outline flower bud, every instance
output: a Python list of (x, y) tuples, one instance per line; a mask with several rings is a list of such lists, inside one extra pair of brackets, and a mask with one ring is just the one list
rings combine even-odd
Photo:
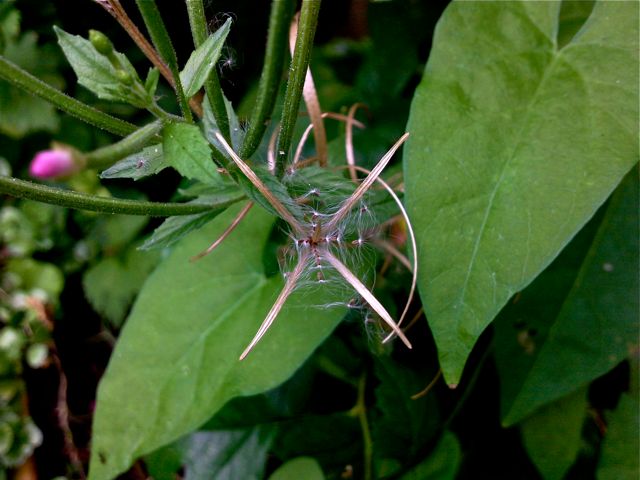
[(92, 44), (97, 51), (103, 55), (108, 56), (113, 53), (114, 48), (112, 43), (108, 37), (101, 32), (96, 30), (89, 30), (89, 39)]
[(129, 86), (133, 84), (133, 77), (129, 73), (124, 70), (120, 69), (119, 69), (117, 70), (116, 71), (116, 75), (119, 81), (125, 85)]
[(78, 163), (75, 161), (73, 153), (71, 150), (58, 147), (53, 149), (38, 152), (33, 159), (29, 168), (29, 172), (32, 177), (40, 179), (52, 179), (67, 176), (77, 171), (79, 167)]

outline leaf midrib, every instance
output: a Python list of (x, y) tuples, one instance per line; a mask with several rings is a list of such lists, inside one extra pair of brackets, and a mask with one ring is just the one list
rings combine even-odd
[[(487, 223), (490, 216), (496, 195), (501, 186), (506, 172), (516, 156), (517, 151), (522, 142), (523, 133), (529, 125), (529, 119), (531, 115), (532, 107), (537, 101), (542, 88), (555, 70), (560, 54), (565, 48), (572, 44), (570, 43), (561, 50), (552, 50), (553, 56), (534, 92), (525, 110), (525, 114), (520, 129), (514, 138), (517, 139), (510, 155), (504, 162), (501, 169), (500, 175), (490, 195), (471, 256), (466, 274), (458, 300), (454, 305), (462, 306), (466, 305), (465, 300), (466, 292), (469, 282), (486, 229)], [(458, 316), (456, 322), (460, 321)]]

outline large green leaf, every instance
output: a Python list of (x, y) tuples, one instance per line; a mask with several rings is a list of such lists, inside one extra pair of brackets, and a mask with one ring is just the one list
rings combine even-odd
[(511, 295), (526, 286), (553, 258), (599, 207), (638, 158), (638, 2), (599, 2), (578, 34), (560, 49), (556, 44), (560, 2), (453, 2), (446, 10), (435, 31), (434, 46), (422, 82), (414, 97), (408, 128), (411, 134), (405, 150), (407, 204), (412, 216), (420, 249), (420, 290), (438, 348), (444, 376), (451, 385), (458, 382), (468, 355), (477, 339)]
[(586, 387), (577, 391), (542, 408), (522, 423), (521, 430), (525, 446), (532, 460), (545, 480), (560, 480), (575, 461), (582, 444), (581, 431), (587, 412)]
[[(574, 391), (613, 368), (637, 348), (639, 343), (637, 333), (639, 302), (637, 293), (640, 287), (638, 277), (639, 226), (638, 211), (638, 174), (634, 168), (613, 196), (591, 247), (573, 284), (543, 344), (535, 350), (537, 354), (528, 371), (525, 379), (511, 403), (503, 406), (503, 424), (510, 425), (516, 423), (540, 407)], [(509, 362), (508, 358), (503, 358), (502, 363)]]
[(111, 324), (119, 327), (122, 323), (129, 307), (135, 296), (142, 286), (146, 278), (158, 262), (158, 254), (138, 251), (132, 246), (119, 256), (105, 258), (86, 271), (82, 281), (85, 294), (94, 309), (105, 317)]
[(239, 211), (233, 207), (206, 226), (182, 240), (146, 282), (127, 321), (99, 389), (93, 432), (93, 444), (90, 476), (92, 480), (110, 479), (127, 469), (134, 459), (174, 440), (204, 423), (233, 396), (256, 394), (274, 387), (287, 379), (333, 329), (344, 313), (339, 309), (319, 309), (310, 306), (332, 300), (322, 296), (322, 290), (312, 293), (302, 290), (292, 296), (270, 330), (250, 355), (242, 363), (237, 359), (255, 333), (283, 284), (281, 276), (266, 278), (262, 263), (263, 251), (273, 224), (273, 217), (255, 208), (226, 241), (209, 256), (197, 262), (189, 262), (190, 257), (206, 248), (223, 230)]
[(262, 479), (268, 451), (274, 437), (274, 427), (270, 425), (258, 425), (240, 429), (209, 431), (197, 431), (182, 438), (168, 446), (162, 448), (144, 457), (148, 472), (156, 480), (175, 480), (178, 471), (182, 471), (181, 478), (188, 480), (204, 480), (208, 479), (225, 480), (258, 480)]
[(433, 451), (424, 461), (402, 476), (399, 480), (422, 480), (426, 479), (433, 480), (453, 480), (456, 476), (458, 470), (462, 461), (462, 454), (460, 445), (455, 435), (449, 431), (445, 431)]
[[(371, 427), (375, 457), (379, 475), (391, 473), (390, 463), (384, 460), (395, 459), (398, 467), (415, 460), (415, 457), (435, 435), (439, 417), (438, 406), (433, 395), (413, 400), (410, 396), (422, 390), (429, 377), (425, 372), (417, 372), (406, 366), (385, 358), (375, 362), (375, 374), (380, 383), (375, 390), (376, 407), (372, 416)], [(436, 372), (428, 372), (431, 376)]]
[(206, 479), (227, 480), (258, 480), (262, 479), (268, 450), (273, 438), (273, 428), (266, 426), (258, 426), (250, 429), (223, 431), (199, 431), (189, 436), (179, 443), (183, 452), (183, 463), (185, 471), (185, 480), (202, 480)]

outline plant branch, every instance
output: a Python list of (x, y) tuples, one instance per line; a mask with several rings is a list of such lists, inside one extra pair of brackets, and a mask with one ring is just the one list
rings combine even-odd
[(56, 352), (52, 352), (51, 356), (52, 362), (58, 371), (59, 377), (59, 382), (56, 408), (56, 412), (59, 426), (62, 431), (64, 440), (65, 450), (69, 459), (72, 468), (80, 480), (85, 480), (86, 476), (78, 450), (74, 442), (74, 438), (69, 423), (69, 409), (67, 399), (68, 385), (68, 381), (60, 360)]
[(278, 140), (278, 146), (276, 150), (276, 175), (281, 176), (284, 171), (285, 163), (291, 145), (301, 97), (314, 39), (321, 2), (320, 0), (303, 0), (298, 29), (298, 34), (290, 68), (281, 120), (281, 128)]
[(50, 103), (57, 108), (85, 122), (120, 136), (125, 136), (135, 131), (137, 127), (129, 122), (113, 117), (67, 95), (28, 73), (0, 55), (0, 78), (5, 80), (17, 87)]
[(350, 413), (358, 418), (362, 432), (363, 442), (363, 449), (364, 473), (363, 478), (366, 480), (373, 480), (373, 474), (372, 468), (373, 460), (373, 443), (371, 435), (367, 416), (366, 399), (366, 372), (361, 377), (358, 383), (358, 391), (356, 404)]
[[(217, 72), (214, 68), (204, 84), (204, 88), (215, 119), (218, 127), (225, 139), (230, 140), (230, 128), (224, 99)], [(208, 33), (202, 0), (186, 0), (189, 20), (195, 47), (197, 48), (208, 39)]]
[(0, 176), (0, 194), (5, 194), (19, 198), (37, 201), (69, 208), (92, 211), (100, 213), (137, 215), (162, 217), (180, 215), (190, 215), (227, 207), (241, 198), (236, 198), (216, 204), (190, 203), (167, 203), (100, 197), (51, 187), (10, 177)]
[(287, 47), (287, 34), (293, 11), (293, 0), (272, 0), (264, 65), (259, 83), (256, 101), (250, 119), (244, 142), (239, 153), (240, 158), (248, 159), (258, 147), (266, 129), (268, 121), (274, 107), (281, 79)]
[[(172, 88), (176, 88), (171, 71), (168, 66), (162, 59), (158, 53), (152, 46), (131, 20), (118, 0), (107, 0), (103, 1), (97, 1), (108, 13), (112, 15), (133, 40), (147, 58), (160, 72)], [(198, 116), (202, 117), (202, 110), (201, 106), (194, 98), (188, 102), (192, 109)]]
[(142, 149), (158, 134), (164, 125), (162, 121), (157, 120), (139, 129), (130, 135), (118, 142), (95, 150), (84, 155), (87, 167), (92, 168), (102, 168), (110, 166), (117, 161)]
[(192, 123), (193, 119), (189, 108), (188, 101), (184, 93), (180, 78), (177, 57), (168, 32), (159, 11), (155, 0), (136, 0), (137, 5), (156, 49), (167, 64), (171, 72), (176, 93), (182, 113), (188, 122)]

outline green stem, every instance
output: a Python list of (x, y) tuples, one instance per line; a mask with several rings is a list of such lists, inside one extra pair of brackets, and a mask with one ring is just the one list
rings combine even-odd
[[(221, 133), (226, 140), (230, 142), (230, 128), (223, 95), (218, 76), (217, 71), (213, 68), (210, 74), (204, 85), (205, 91), (217, 125)], [(192, 33), (194, 44), (196, 48), (206, 41), (208, 37), (208, 33), (202, 0), (185, 0), (187, 7), (190, 25)]]
[(273, 110), (277, 96), (282, 74), (285, 57), (288, 50), (288, 33), (294, 6), (292, 0), (273, 0), (272, 3), (269, 24), (269, 30), (264, 64), (258, 88), (256, 102), (252, 112), (244, 142), (238, 155), (244, 159), (248, 159), (259, 146), (267, 126), (267, 122)]
[(117, 161), (123, 158), (139, 151), (146, 146), (160, 131), (164, 124), (158, 120), (145, 126), (118, 142), (104, 147), (88, 153), (84, 155), (87, 167), (92, 168), (102, 168), (110, 166)]
[(290, 69), (281, 120), (281, 127), (276, 150), (276, 175), (281, 176), (284, 171), (285, 164), (291, 144), (298, 113), (300, 101), (311, 54), (321, 1), (317, 0), (303, 0), (296, 42)]
[(130, 123), (111, 116), (68, 96), (28, 73), (0, 55), (0, 77), (13, 85), (49, 102), (57, 108), (85, 122), (120, 136), (125, 136), (135, 131), (137, 127)]
[(175, 51), (165, 25), (160, 14), (155, 0), (136, 0), (137, 5), (153, 43), (156, 49), (167, 64), (171, 72), (175, 85), (175, 89), (181, 110), (187, 122), (192, 123), (193, 119), (180, 79), (178, 63)]
[(357, 403), (351, 411), (351, 414), (357, 416), (362, 430), (363, 442), (364, 480), (372, 480), (373, 476), (372, 468), (373, 458), (373, 443), (369, 426), (367, 415), (366, 400), (365, 396), (366, 390), (366, 373), (361, 376), (358, 385)]
[(55, 188), (9, 177), (0, 177), (0, 194), (5, 194), (19, 198), (37, 201), (69, 208), (112, 214), (121, 214), (164, 217), (168, 216), (196, 214), (221, 208), (225, 208), (238, 199), (228, 200), (223, 204), (210, 205), (199, 203), (165, 203), (120, 199), (101, 197)]

